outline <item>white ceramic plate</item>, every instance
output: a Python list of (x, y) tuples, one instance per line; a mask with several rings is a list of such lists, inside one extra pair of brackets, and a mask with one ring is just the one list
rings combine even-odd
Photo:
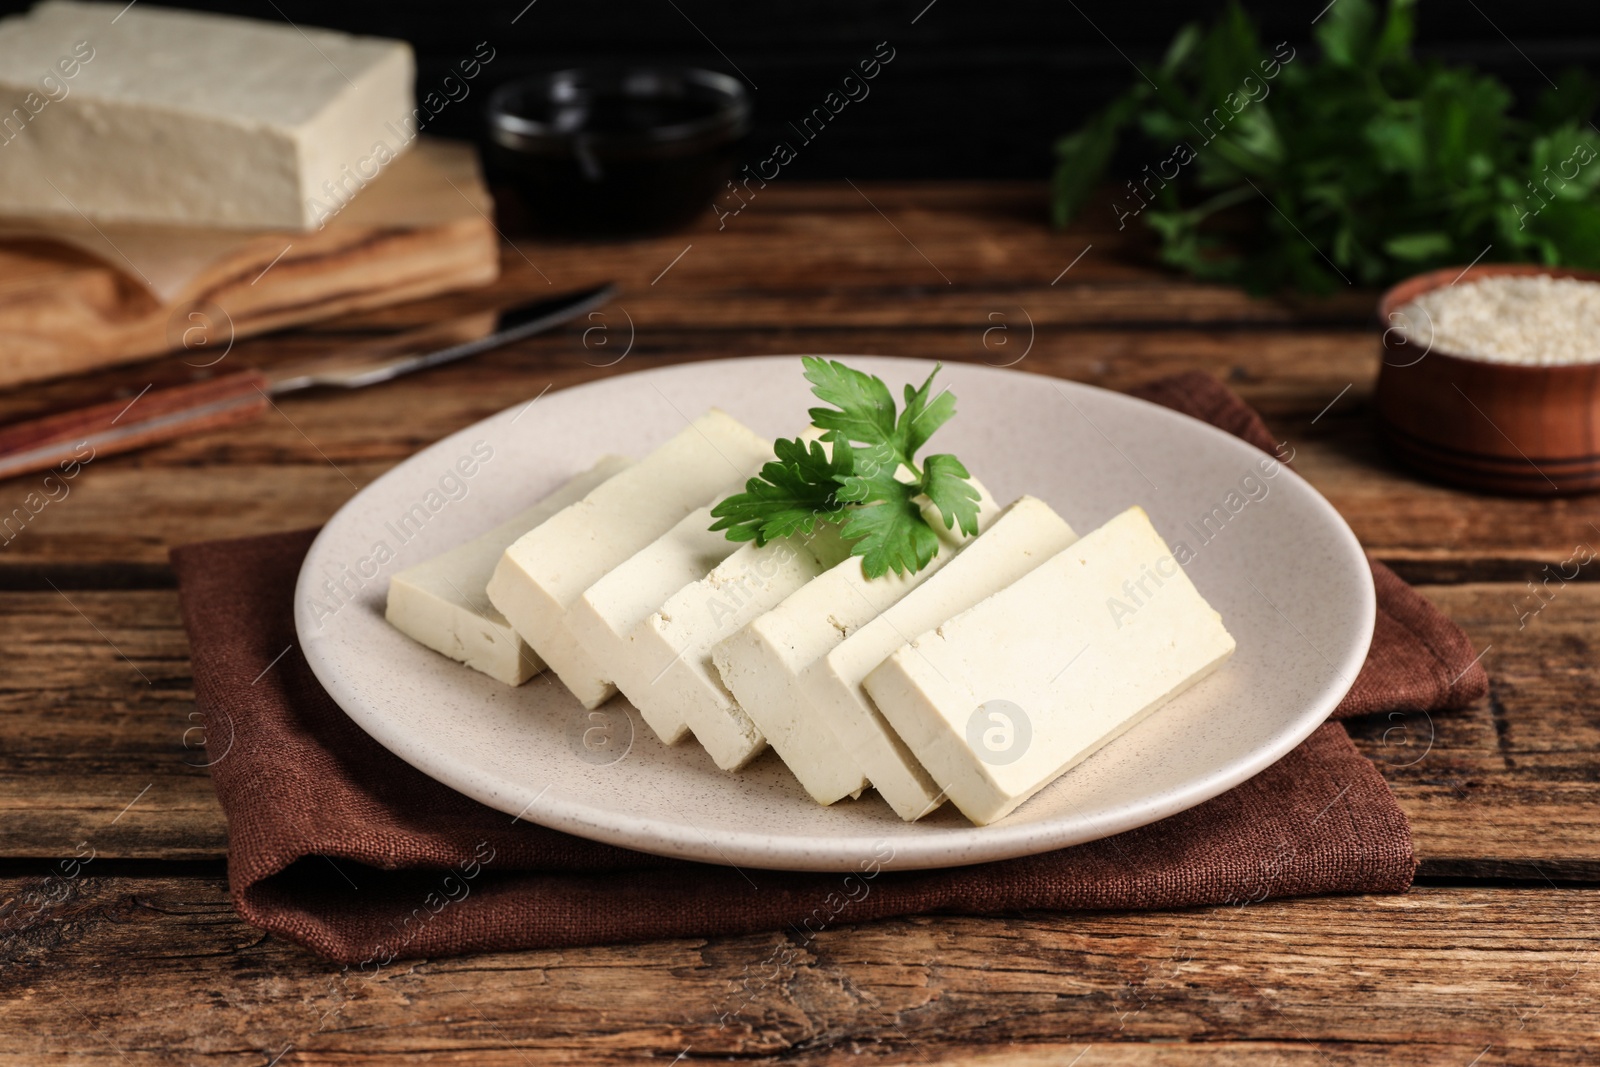
[[(949, 806), (917, 824), (905, 824), (873, 793), (823, 809), (812, 802), (771, 752), (737, 775), (720, 772), (694, 741), (664, 747), (623, 698), (588, 713), (550, 676), (512, 689), (415, 644), (382, 620), (388, 576), (495, 525), (610, 451), (641, 456), (711, 406), (719, 406), (767, 436), (794, 435), (813, 402), (796, 356), (704, 362), (627, 374), (522, 402), (418, 453), (355, 495), (322, 530), (303, 565), (296, 593), (296, 624), (308, 663), (336, 702), (377, 741), (424, 773), (494, 808), (562, 831), (645, 852), (739, 866), (802, 870), (849, 870), (875, 858), (899, 869), (959, 865), (1032, 854), (1114, 834), (1187, 809), (1246, 780), (1289, 752), (1324, 720), (1351, 684), (1365, 656), (1374, 626), (1375, 600), (1369, 567), (1352, 532), (1325, 499), (1286, 467), (1265, 478), (1262, 452), (1207, 424), (1120, 394), (1023, 372), (968, 365), (947, 366), (939, 379), (958, 396), (958, 416), (937, 433), (935, 448), (959, 455), (1001, 502), (1028, 492), (1047, 501), (1082, 534), (1134, 503), (1144, 506), (1170, 545), (1185, 542), (1196, 554), (1186, 569), (1238, 642), (1230, 664), (1110, 744), (995, 825), (974, 828)], [(851, 365), (883, 377), (896, 393), (932, 370), (924, 361), (843, 356)], [(444, 476), (474, 450), (493, 455), (459, 484)], [(379, 541), (395, 552), (391, 562), (375, 562)], [(400, 523), (420, 503), (427, 522)]]

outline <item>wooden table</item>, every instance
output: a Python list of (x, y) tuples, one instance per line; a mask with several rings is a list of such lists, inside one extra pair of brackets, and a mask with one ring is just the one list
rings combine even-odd
[[(1293, 307), (1159, 273), (1109, 229), (1047, 230), (1042, 189), (1031, 185), (774, 185), (725, 225), (628, 245), (507, 245), (500, 294), (539, 293), (616, 277), (626, 290), (605, 318), (365, 393), (293, 396), (257, 425), (93, 463), (1, 549), (0, 901), (51, 898), (36, 918), (0, 921), (0, 1064), (593, 1063), (734, 1057), (747, 1062), (1386, 1064), (1593, 1063), (1600, 1026), (1600, 731), (1596, 567), (1534, 599), (1527, 582), (1581, 545), (1600, 544), (1596, 501), (1488, 500), (1421, 483), (1390, 466), (1374, 445), (1369, 404), (1378, 359), (1369, 292)], [(1273, 902), (1157, 914), (1021, 913), (999, 918), (925, 917), (825, 930), (725, 1029), (714, 1018), (747, 973), (792, 935), (773, 934), (408, 962), (367, 981), (240, 922), (225, 893), (226, 828), (202, 763), (186, 648), (166, 553), (171, 544), (317, 525), (360, 487), (425, 444), (539, 391), (672, 361), (801, 352), (898, 354), (1008, 364), (1117, 389), (1187, 367), (1217, 374), (1256, 405), (1363, 541), (1468, 630), (1493, 678), (1489, 698), (1458, 714), (1397, 716), (1352, 727), (1411, 817), (1422, 868), (1408, 895)], [(427, 319), (482, 299), (479, 293), (235, 347), (219, 370), (291, 357), (382, 326)], [(177, 358), (0, 399), (0, 421), (188, 372)], [(0, 485), (0, 515), (35, 487), (26, 477)]]

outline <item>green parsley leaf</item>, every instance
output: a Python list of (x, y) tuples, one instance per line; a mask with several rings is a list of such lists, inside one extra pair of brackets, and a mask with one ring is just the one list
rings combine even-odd
[(839, 409), (815, 408), (808, 411), (814, 425), (825, 430), (837, 431), (851, 441), (867, 445), (895, 445), (895, 403), (887, 385), (877, 378), (835, 362), (806, 356), (803, 361), (805, 378), (812, 383), (814, 395)]
[(728, 530), (727, 539), (738, 542), (754, 540), (759, 545), (798, 532), (808, 534), (814, 531), (818, 519), (841, 522), (846, 502), (837, 498), (838, 479), (852, 475), (854, 451), (846, 440), (831, 438), (832, 454), (815, 440), (808, 447), (804, 439), (778, 439), (774, 446), (776, 460), (763, 465), (759, 475), (748, 480), (744, 492), (728, 497), (712, 508), (711, 515), (718, 520), (710, 527), (711, 531)]
[(884, 478), (880, 486), (899, 486), (889, 492), (891, 498), (848, 510), (848, 520), (840, 532), (846, 540), (855, 541), (850, 554), (863, 558), (863, 572), (870, 578), (880, 577), (891, 569), (897, 574), (915, 573), (928, 564), (939, 551), (939, 539), (921, 515), (921, 509), (913, 499), (918, 490), (915, 486)]
[(862, 504), (899, 499), (900, 488), (904, 485), (896, 476), (900, 464), (886, 446), (874, 446), (856, 452), (854, 470), (851, 474), (837, 476), (837, 498), (848, 503)]
[(920, 389), (914, 389), (908, 384), (904, 388), (905, 406), (896, 425), (896, 443), (902, 462), (910, 465), (915, 455), (938, 428), (955, 415), (955, 397), (946, 389), (929, 399), (933, 381), (941, 366), (937, 364)]
[[(1473, 261), (1492, 245), (1494, 260), (1600, 268), (1600, 234), (1593, 205), (1600, 178), (1600, 132), (1589, 121), (1600, 101), (1600, 85), (1583, 71), (1565, 71), (1539, 100), (1518, 101), (1498, 79), (1475, 68), (1416, 59), (1412, 48), (1419, 4), (1414, 0), (1338, 0), (1317, 21), (1314, 46), (1262, 42), (1243, 6), (1231, 2), (1210, 26), (1180, 31), (1152, 84), (1142, 79), (1055, 147), (1054, 214), (1058, 226), (1085, 212), (1120, 229), (1137, 224), (1154, 233), (1162, 261), (1201, 278), (1238, 284), (1259, 293), (1287, 289), (1318, 293), (1391, 284), (1411, 274)], [(1097, 193), (1109, 178), (1112, 195)]]
[(808, 412), (816, 426), (841, 434), (857, 444), (885, 451), (886, 456), (916, 473), (915, 456), (932, 434), (955, 414), (956, 399), (947, 389), (933, 393), (934, 378), (943, 367), (938, 363), (920, 388), (904, 387), (905, 406), (897, 418), (892, 394), (882, 380), (833, 361), (804, 357), (805, 373), (819, 399), (835, 404), (836, 408), (813, 408)]
[(981, 496), (969, 480), (971, 475), (955, 456), (946, 454), (937, 454), (926, 457), (920, 490), (938, 509), (947, 529), (954, 528), (959, 521), (961, 531), (969, 537), (978, 533), (977, 519)]
[(794, 439), (775, 442), (775, 459), (747, 482), (744, 492), (725, 499), (712, 508), (713, 531), (726, 530), (729, 540), (764, 543), (796, 533), (812, 534), (818, 520), (842, 523), (841, 536), (852, 543), (852, 554), (862, 557), (865, 576), (875, 579), (893, 569), (897, 574), (914, 573), (927, 565), (939, 551), (940, 537), (923, 513), (924, 500), (936, 508), (947, 529), (959, 528), (967, 536), (976, 535), (980, 495), (965, 467), (953, 455), (931, 455), (919, 471), (915, 455), (955, 413), (956, 399), (948, 390), (933, 391), (938, 365), (920, 387), (904, 386), (904, 408), (898, 412), (891, 391), (882, 380), (835, 361), (805, 357), (804, 373), (818, 398), (831, 406), (809, 410), (815, 426), (826, 431), (822, 443)]

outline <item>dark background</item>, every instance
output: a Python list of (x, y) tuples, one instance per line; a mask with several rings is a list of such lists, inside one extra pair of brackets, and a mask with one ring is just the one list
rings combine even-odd
[[(871, 96), (847, 107), (784, 173), (808, 178), (1040, 178), (1049, 171), (1051, 142), (1138, 76), (1129, 60), (1151, 67), (1184, 22), (1211, 19), (1223, 4), (1156, 0), (1021, 0), (1010, 2), (960, 0), (824, 0), (801, 4), (690, 0), (545, 0), (486, 3), (469, 0), (361, 0), (339, 4), (289, 0), (227, 0), (168, 4), (403, 38), (418, 50), (418, 92), (436, 88), (455, 63), (484, 40), (496, 53), (466, 99), (446, 107), (427, 131), (456, 137), (476, 134), (483, 101), (493, 84), (527, 73), (606, 61), (689, 63), (744, 75), (754, 86), (757, 124), (751, 159), (767, 155), (775, 136), (795, 140), (786, 123), (807, 113), (883, 40), (898, 54), (871, 85)], [(1581, 0), (1421, 0), (1419, 54), (1489, 69), (1526, 100), (1572, 65), (1600, 66), (1600, 2)], [(1247, 2), (1268, 45), (1284, 39), (1303, 47), (1326, 0)], [(0, 0), (0, 11), (22, 10), (30, 5)]]

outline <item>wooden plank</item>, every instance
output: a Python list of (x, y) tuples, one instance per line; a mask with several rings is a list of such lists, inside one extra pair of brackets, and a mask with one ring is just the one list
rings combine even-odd
[[(1379, 349), (1375, 331), (1278, 327), (1197, 329), (1186, 325), (1150, 330), (1029, 324), (1018, 304), (989, 299), (940, 325), (835, 326), (807, 302), (790, 309), (788, 316), (752, 327), (689, 323), (682, 327), (660, 324), (625, 290), (614, 304), (584, 321), (506, 349), (341, 398), (356, 408), (382, 407), (404, 386), (426, 381), (442, 413), (465, 400), (486, 405), (490, 394), (554, 383), (554, 388), (674, 362), (753, 355), (812, 353), (873, 354), (963, 360), (1070, 378), (1109, 388), (1123, 388), (1162, 374), (1197, 368), (1223, 377), (1273, 414), (1308, 408), (1312, 418), (1348, 383), (1365, 388), (1376, 373)], [(240, 342), (215, 366), (197, 354), (107, 371), (91, 380), (62, 380), (0, 395), (0, 422), (119, 396), (129, 401), (148, 385), (163, 386), (257, 366), (269, 369), (340, 348), (355, 338), (369, 337), (378, 326), (368, 318), (335, 332), (299, 332)], [(494, 300), (487, 295), (471, 304), (428, 302), (431, 313), (408, 307), (407, 317), (385, 320), (397, 330)], [(297, 404), (312, 398), (308, 395), (287, 398)]]
[(7, 728), (0, 756), (0, 821), (7, 826), (5, 855), (63, 856), (86, 840), (106, 855), (210, 859), (226, 853), (226, 827), (206, 770), (205, 736), (194, 708), (186, 642), (173, 593), (99, 593), (62, 591), (4, 595), (0, 619), (0, 647), (6, 648), (7, 662), (0, 706)]
[(1466, 712), (1431, 715), (1421, 713), (1369, 718), (1355, 727), (1360, 748), (1378, 763), (1409, 817), (1426, 874), (1508, 875), (1536, 879), (1600, 879), (1600, 720), (1596, 720), (1595, 635), (1600, 632), (1600, 586), (1553, 583), (1536, 597), (1525, 585), (1474, 585), (1426, 588), (1425, 592), (1468, 632), (1490, 675), (1490, 696)]
[[(1110, 230), (1047, 231), (1038, 186), (883, 187), (775, 185), (725, 227), (624, 246), (560, 246), (520, 240), (492, 297), (528, 296), (617, 276), (635, 344), (621, 365), (579, 327), (366, 395), (297, 397), (255, 426), (89, 465), (71, 488), (0, 545), (0, 640), (9, 652), (0, 705), (8, 726), (0, 753), (0, 855), (33, 877), (0, 877), (0, 1034), (0, 1063), (291, 1062), (580, 1063), (729, 1056), (758, 1062), (1007, 1063), (1325, 1063), (1586, 1063), (1596, 1023), (1593, 933), (1600, 891), (1552, 886), (1600, 881), (1600, 785), (1592, 676), (1600, 597), (1587, 567), (1533, 616), (1521, 580), (1595, 535), (1583, 503), (1492, 500), (1425, 486), (1390, 468), (1372, 443), (1367, 410), (1377, 354), (1368, 293), (1310, 305), (1256, 300), (1155, 272)], [(1000, 919), (933, 917), (827, 930), (810, 945), (780, 934), (398, 964), (367, 980), (240, 924), (214, 867), (137, 867), (140, 859), (217, 861), (227, 836), (199, 751), (185, 643), (163, 560), (169, 543), (315, 524), (371, 479), (428, 442), (540, 390), (670, 361), (753, 352), (884, 352), (1006, 364), (1027, 327), (1034, 344), (1017, 366), (1121, 389), (1161, 373), (1199, 367), (1224, 378), (1258, 407), (1367, 544), (1414, 576), (1475, 584), (1425, 589), (1484, 648), (1495, 691), (1465, 713), (1367, 721), (1357, 731), (1413, 822), (1425, 877), (1512, 877), (1551, 890), (1424, 887), (1402, 897), (1287, 902), (1153, 915), (1031, 915)], [(457, 296), (237, 346), (217, 371), (292, 359), (348, 339), (480, 306)], [(0, 397), (0, 421), (189, 376), (195, 369), (173, 359)], [(89, 847), (98, 858), (78, 877), (41, 877)], [(26, 479), (0, 484), (0, 517), (36, 487)], [(627, 320), (610, 317), (605, 340), (620, 343)]]
[[(1180, 369), (1201, 368), (1229, 380), (1296, 447), (1304, 473), (1331, 497), (1369, 547), (1428, 576), (1508, 576), (1563, 557), (1593, 529), (1572, 503), (1486, 499), (1426, 485), (1394, 469), (1373, 444), (1367, 403), (1377, 358), (1376, 329), (1363, 327), (1367, 295), (1347, 306), (1251, 300), (1232, 290), (1182, 282), (1139, 261), (1115, 231), (1055, 233), (1041, 225), (1042, 190), (1035, 185), (868, 186), (871, 203), (845, 185), (777, 185), (725, 227), (624, 245), (520, 244), (504, 251), (505, 277), (490, 293), (442, 298), (307, 332), (240, 344), (212, 373), (258, 364), (271, 365), (336, 346), (363, 328), (409, 325), (484, 304), (611, 277), (625, 282), (623, 297), (605, 316), (500, 353), (365, 394), (289, 398), (269, 421), (124, 459), (104, 459), (76, 487), (76, 500), (33, 521), (28, 536), (2, 546), (0, 561), (30, 564), (159, 563), (173, 541), (320, 523), (351, 491), (427, 442), (539, 390), (682, 359), (799, 351), (896, 353), (1002, 364), (1118, 388)], [(198, 374), (191, 359), (168, 360), (0, 397), (0, 420), (113, 396), (132, 401), (144, 387)], [(930, 246), (949, 256), (951, 283), (908, 275)], [(0, 485), (0, 515), (13, 515), (36, 484), (23, 479)], [(920, 234), (913, 249), (871, 205)], [(1189, 329), (1194, 321), (1256, 323), (1253, 329)], [(1064, 266), (1089, 243), (1096, 248), (1062, 276)], [(127, 499), (147, 500), (152, 505), (130, 516)], [(1462, 562), (1482, 559), (1488, 570), (1462, 571)], [(1317, 321), (1343, 323), (1338, 329), (1306, 329)], [(1105, 323), (1161, 327), (1156, 329), (1105, 328)]]
[[(0, 645), (9, 650), (0, 706), (9, 728), (0, 755), (0, 818), (6, 822), (0, 857), (54, 857), (85, 839), (110, 857), (193, 859), (221, 857), (226, 847), (226, 829), (206, 776), (203, 737), (194, 719), (185, 640), (172, 591), (49, 591), (0, 593)], [(1354, 727), (1359, 745), (1379, 765), (1411, 820), (1423, 874), (1600, 880), (1600, 728), (1595, 718), (1594, 633), (1600, 633), (1600, 584), (1576, 583), (1554, 590), (1544, 610), (1524, 620), (1535, 604), (1525, 587), (1501, 584), (1425, 588), (1424, 592), (1465, 627), (1491, 672), (1492, 697), (1460, 712), (1370, 718)], [(118, 814), (138, 794), (138, 804)]]
[(980, 319), (998, 299), (1026, 307), (1038, 323), (1128, 324), (1335, 322), (1355, 326), (1373, 321), (1376, 293), (1352, 290), (1324, 298), (1249, 296), (1237, 288), (1193, 281), (1156, 264), (1147, 237), (1133, 228), (1118, 232), (1109, 217), (1090, 216), (1062, 232), (1050, 227), (1046, 190), (1036, 183), (863, 184), (774, 184), (748, 195), (748, 207), (734, 214), (709, 215), (686, 232), (618, 244), (554, 244), (519, 237), (503, 260), (506, 286), (579, 285), (610, 277), (621, 282), (648, 322), (676, 326), (764, 327), (791, 320), (803, 305), (831, 326), (933, 326)]
[(73, 877), (0, 879), (0, 898), (14, 900), (0, 965), (1, 1064), (80, 1063), (264, 1063), (292, 1048), (294, 1063), (415, 1062), (478, 1064), (661, 1062), (727, 1057), (760, 1064), (1067, 1062), (1366, 1064), (1404, 1062), (1446, 1065), (1587, 1063), (1600, 1022), (1600, 968), (1594, 967), (1600, 891), (1421, 889), (1398, 897), (1355, 897), (1154, 914), (1027, 914), (1005, 919), (929, 917), (826, 929), (806, 943), (795, 932), (394, 963), (375, 974), (347, 971), (243, 925), (232, 912), (220, 878), (102, 877), (90, 862)]
[[(619, 281), (639, 321), (657, 329), (807, 326), (902, 328), (983, 324), (997, 310), (1044, 325), (1229, 323), (1338, 323), (1357, 327), (1372, 320), (1375, 294), (1350, 292), (1331, 299), (1256, 299), (1229, 287), (1192, 282), (1154, 265), (1140, 240), (1097, 223), (1058, 233), (1047, 225), (1045, 190), (1038, 184), (951, 183), (928, 186), (869, 185), (870, 197), (843, 183), (774, 185), (735, 218), (708, 217), (687, 233), (609, 244), (550, 243), (523, 237), (501, 250), (503, 277), (490, 290), (437, 297), (418, 308), (370, 313), (361, 320), (377, 325), (436, 318), (481, 306), (486, 299), (513, 300), (607, 280)], [(439, 292), (445, 271), (460, 286), (492, 278), (489, 265), (480, 265), (484, 220), (472, 214), (461, 237), (471, 254), (435, 263), (441, 281), (426, 287), (401, 267), (404, 236), (336, 223), (321, 233), (285, 242), (263, 237), (238, 264), (208, 272), (184, 301), (223, 305), (234, 322), (208, 325), (204, 355), (209, 359), (228, 338), (307, 319), (283, 306), (307, 304), (307, 273), (354, 265), (369, 275), (374, 254), (395, 301)], [(0, 288), (0, 321), (15, 319), (10, 369), (0, 368), (0, 381), (22, 380), (42, 361), (50, 373), (87, 365), (49, 346), (52, 335), (110, 321), (120, 333), (93, 341), (94, 351), (160, 350), (173, 308), (160, 308), (86, 259), (15, 250), (0, 258), (0, 271), (16, 280)], [(317, 304), (322, 316), (375, 303), (346, 295), (341, 281), (339, 302)], [(378, 238), (398, 245), (367, 253), (367, 246)], [(264, 275), (260, 269), (282, 252), (285, 258)], [(337, 335), (345, 323), (316, 327)]]
[[(24, 518), (25, 533), (0, 532), (0, 564), (160, 563), (173, 543), (320, 524), (363, 484), (428, 443), (540, 391), (661, 364), (712, 355), (818, 351), (904, 354), (994, 364), (1014, 358), (990, 336), (996, 352), (986, 352), (981, 317), (960, 330), (894, 331), (839, 330), (691, 332), (651, 331), (637, 320), (633, 350), (615, 367), (596, 366), (616, 357), (591, 334), (589, 350), (579, 328), (361, 393), (290, 396), (256, 423), (159, 447), (140, 454), (96, 460), (71, 484), (71, 496)], [(1387, 559), (1415, 562), (1423, 576), (1514, 578), (1569, 556), (1575, 546), (1600, 539), (1594, 517), (1580, 500), (1531, 500), (1478, 496), (1426, 483), (1395, 467), (1380, 450), (1372, 433), (1369, 399), (1377, 359), (1375, 341), (1360, 331), (1040, 331), (1018, 368), (1120, 389), (1182, 369), (1202, 369), (1221, 377), (1257, 406), (1295, 453), (1299, 470), (1335, 504), (1368, 548)], [(0, 484), (0, 517), (13, 516), (40, 481), (24, 477)], [(626, 321), (612, 313), (608, 343), (626, 347)], [(39, 410), (38, 398), (11, 398), (13, 418)], [(123, 378), (128, 401), (143, 387), (137, 378)], [(288, 351), (303, 352), (310, 342), (301, 337)], [(1480, 559), (1489, 570), (1462, 569)]]

